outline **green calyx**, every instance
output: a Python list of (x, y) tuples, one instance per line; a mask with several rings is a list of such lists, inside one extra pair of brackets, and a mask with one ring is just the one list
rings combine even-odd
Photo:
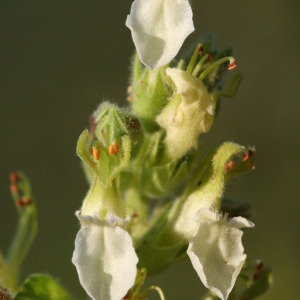
[(91, 186), (82, 206), (82, 214), (94, 215), (94, 213), (99, 214), (102, 220), (107, 212), (115, 215), (121, 218), (125, 218), (125, 208), (120, 189), (120, 182), (125, 182), (121, 178), (123, 174), (120, 173), (128, 166), (131, 157), (134, 156), (134, 152), (139, 146), (139, 141), (143, 139), (140, 125), (138, 121), (123, 110), (116, 106), (108, 102), (104, 102), (98, 107), (93, 116), (93, 122), (90, 131), (84, 131), (79, 138), (77, 145), (77, 153), (83, 161), (83, 167)]
[(167, 65), (154, 71), (142, 66), (137, 55), (135, 55), (133, 62), (131, 85), (130, 85), (128, 98), (131, 103), (132, 112), (137, 116), (146, 132), (153, 132), (159, 129), (159, 127), (155, 120), (156, 117), (164, 106), (167, 104), (168, 99), (171, 95), (172, 91), (167, 82), (165, 72)]

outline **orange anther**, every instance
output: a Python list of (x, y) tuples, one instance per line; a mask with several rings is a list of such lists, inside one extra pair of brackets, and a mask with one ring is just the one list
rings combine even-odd
[(94, 147), (92, 147), (91, 152), (92, 156), (96, 159), (94, 160), (99, 160), (100, 154), (100, 150), (98, 148)]
[(225, 166), (225, 170), (228, 171), (232, 171), (235, 167), (235, 165), (234, 161), (228, 161)]
[(242, 160), (243, 162), (248, 160), (252, 155), (253, 157), (253, 153), (250, 149), (243, 157)]
[(18, 199), (15, 203), (17, 207), (22, 207), (24, 204), (22, 199)]
[(114, 142), (116, 143), (110, 145), (109, 148), (109, 154), (110, 156), (117, 155), (119, 151), (119, 146), (118, 142)]
[(16, 183), (17, 182), (19, 178), (17, 172), (11, 172), (9, 176), (10, 176), (10, 180), (12, 183)]
[(230, 63), (229, 62), (228, 69), (228, 70), (232, 70), (232, 69), (236, 68), (237, 64), (235, 60), (233, 61)]

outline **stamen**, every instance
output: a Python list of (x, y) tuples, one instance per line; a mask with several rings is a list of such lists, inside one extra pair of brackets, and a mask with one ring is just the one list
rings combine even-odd
[(30, 205), (31, 203), (32, 205), (32, 200), (29, 198), (24, 198), (26, 199), (19, 198), (21, 199), (18, 199), (15, 203), (17, 207), (21, 207)]
[(202, 56), (200, 53), (202, 51), (200, 50), (202, 46), (202, 50), (203, 49), (202, 44), (199, 43), (196, 47), (192, 56), (187, 67), (186, 72), (190, 74), (192, 74), (193, 71), (195, 67), (196, 63), (197, 60), (199, 55)]
[(22, 199), (18, 199), (15, 203), (17, 207), (22, 207), (23, 205), (23, 200)]
[(201, 56), (201, 58), (195, 67), (192, 73), (193, 76), (198, 77), (199, 73), (200, 72), (202, 67), (204, 63), (204, 62), (209, 61), (209, 58), (210, 56), (212, 60), (212, 54), (210, 53), (205, 54), (202, 58)]
[(202, 44), (199, 48), (199, 52), (198, 50), (200, 56), (202, 57), (203, 55), (203, 49), (204, 51)]
[(11, 183), (16, 183), (17, 182), (19, 178), (17, 172), (11, 172), (9, 176), (10, 178)]
[(208, 67), (200, 74), (199, 79), (203, 80), (204, 78), (216, 68), (225, 62), (229, 61), (230, 64), (234, 65), (235, 60), (232, 56), (229, 56), (222, 58), (218, 60), (213, 63)]
[(100, 150), (94, 146), (93, 146), (91, 150), (91, 153), (95, 160), (99, 160), (100, 154)]
[(110, 145), (109, 148), (109, 154), (110, 156), (117, 155), (119, 151), (119, 146), (118, 142), (114, 142), (116, 143)]
[(232, 69), (236, 68), (237, 65), (236, 60), (232, 59), (234, 60), (229, 60), (228, 70), (232, 70)]
[(213, 58), (213, 55), (210, 51), (208, 54), (207, 61), (210, 62), (211, 62)]
[(250, 150), (249, 149), (248, 153), (245, 154), (242, 159), (243, 162), (247, 161), (249, 158), (253, 156), (253, 152)]

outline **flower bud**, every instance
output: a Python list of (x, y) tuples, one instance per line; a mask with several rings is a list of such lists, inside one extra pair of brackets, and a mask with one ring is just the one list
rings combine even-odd
[(170, 88), (167, 84), (165, 78), (166, 77), (165, 72), (166, 66), (153, 71), (147, 68), (143, 68), (140, 63), (138, 57), (136, 56), (133, 63), (133, 72), (132, 81), (130, 89), (130, 93), (129, 98), (132, 103), (132, 109), (134, 113), (139, 119), (142, 125), (144, 130), (148, 132), (152, 132), (160, 128), (155, 121), (156, 116), (160, 113), (161, 109), (166, 105), (168, 97), (170, 97), (172, 92)]
[(212, 124), (214, 116), (215, 106), (212, 98), (201, 80), (182, 70), (168, 68), (166, 72), (173, 82), (175, 86), (175, 94), (168, 105), (166, 105), (160, 114), (156, 119), (160, 126), (166, 130), (166, 140), (165, 138), (166, 156), (171, 160), (178, 159), (192, 148), (197, 146), (198, 139), (199, 135), (208, 131)]

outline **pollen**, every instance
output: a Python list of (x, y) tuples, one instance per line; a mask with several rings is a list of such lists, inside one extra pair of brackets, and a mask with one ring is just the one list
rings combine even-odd
[(253, 152), (250, 150), (243, 156), (242, 161), (244, 162), (248, 160), (249, 158), (253, 156)]
[(234, 61), (230, 61), (228, 66), (228, 70), (232, 70), (232, 69), (236, 68), (237, 65), (236, 60), (232, 60)]
[(19, 178), (17, 172), (13, 172), (8, 176), (10, 176), (10, 180), (12, 183), (16, 183), (17, 182)]
[(109, 148), (109, 154), (110, 156), (117, 155), (119, 151), (119, 146), (118, 142), (114, 142), (116, 143), (110, 145)]
[(98, 148), (94, 147), (92, 147), (91, 152), (91, 153), (95, 160), (99, 160), (100, 154), (100, 150)]

